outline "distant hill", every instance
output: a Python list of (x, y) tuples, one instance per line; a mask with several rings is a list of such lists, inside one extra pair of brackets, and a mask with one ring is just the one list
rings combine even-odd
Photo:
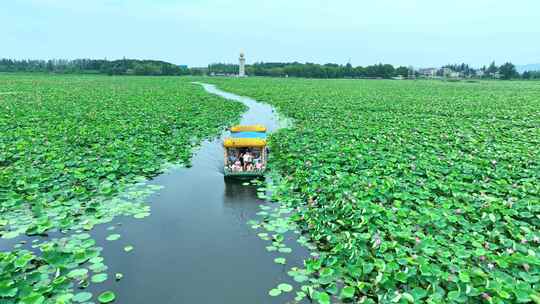
[(540, 63), (538, 63), (536, 64), (518, 65), (516, 66), (516, 70), (520, 73), (522, 73), (526, 71), (540, 71)]

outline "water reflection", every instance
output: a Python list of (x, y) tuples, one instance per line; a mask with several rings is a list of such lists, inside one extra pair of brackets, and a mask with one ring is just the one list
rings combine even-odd
[(251, 185), (249, 186), (243, 185), (240, 180), (229, 179), (225, 179), (224, 203), (228, 203), (238, 201), (243, 201), (249, 199), (251, 205), (253, 202), (253, 198), (257, 196), (256, 191), (256, 187)]

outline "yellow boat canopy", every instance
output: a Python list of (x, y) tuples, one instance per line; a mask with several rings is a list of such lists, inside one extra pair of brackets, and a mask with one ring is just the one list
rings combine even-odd
[(224, 141), (224, 147), (229, 148), (239, 148), (256, 147), (261, 148), (266, 146), (266, 141), (265, 139), (255, 138), (226, 138)]
[(265, 126), (263, 125), (258, 124), (256, 125), (239, 125), (231, 127), (230, 130), (232, 132), (266, 132), (267, 130)]

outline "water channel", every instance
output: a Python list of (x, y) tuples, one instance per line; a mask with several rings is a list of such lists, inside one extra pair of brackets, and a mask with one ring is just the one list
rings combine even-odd
[[(115, 219), (123, 224), (115, 231), (123, 236), (120, 241), (112, 242), (104, 241), (109, 233), (105, 226), (97, 227), (92, 234), (99, 245), (104, 247), (103, 255), (109, 268), (109, 277), (116, 272), (124, 273), (124, 278), (118, 282), (110, 280), (103, 284), (91, 284), (90, 289), (95, 292), (111, 289), (117, 293), (118, 303), (247, 303), (284, 303), (294, 298), (294, 292), (273, 298), (268, 295), (268, 291), (280, 283), (297, 284), (285, 273), (293, 266), (301, 266), (303, 258), (308, 257), (308, 252), (291, 238), (284, 242), (294, 250), (288, 254), (268, 253), (265, 248), (269, 243), (260, 239), (256, 231), (246, 224), (248, 220), (256, 218), (261, 204), (270, 204), (257, 198), (256, 185), (245, 186), (242, 181), (225, 181), (223, 175), (223, 134), (220, 138), (204, 141), (192, 158), (192, 167), (171, 170), (153, 179), (150, 184), (165, 186), (150, 197), (151, 215), (141, 221), (130, 218)], [(241, 117), (241, 124), (265, 124), (270, 132), (280, 128), (280, 122), (272, 107), (254, 100), (225, 92), (207, 84), (200, 84), (208, 93), (244, 103), (250, 109)], [(273, 259), (284, 255), (287, 259), (287, 266), (275, 264)], [(135, 249), (126, 254), (122, 249), (126, 244), (133, 245)]]

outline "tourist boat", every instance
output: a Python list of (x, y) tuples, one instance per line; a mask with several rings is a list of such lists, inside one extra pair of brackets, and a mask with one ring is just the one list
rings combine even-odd
[(224, 149), (224, 173), (225, 177), (229, 177), (250, 178), (263, 176), (266, 168), (268, 154), (266, 136), (266, 127), (262, 125), (238, 125), (230, 128), (230, 136), (225, 138), (223, 143)]

